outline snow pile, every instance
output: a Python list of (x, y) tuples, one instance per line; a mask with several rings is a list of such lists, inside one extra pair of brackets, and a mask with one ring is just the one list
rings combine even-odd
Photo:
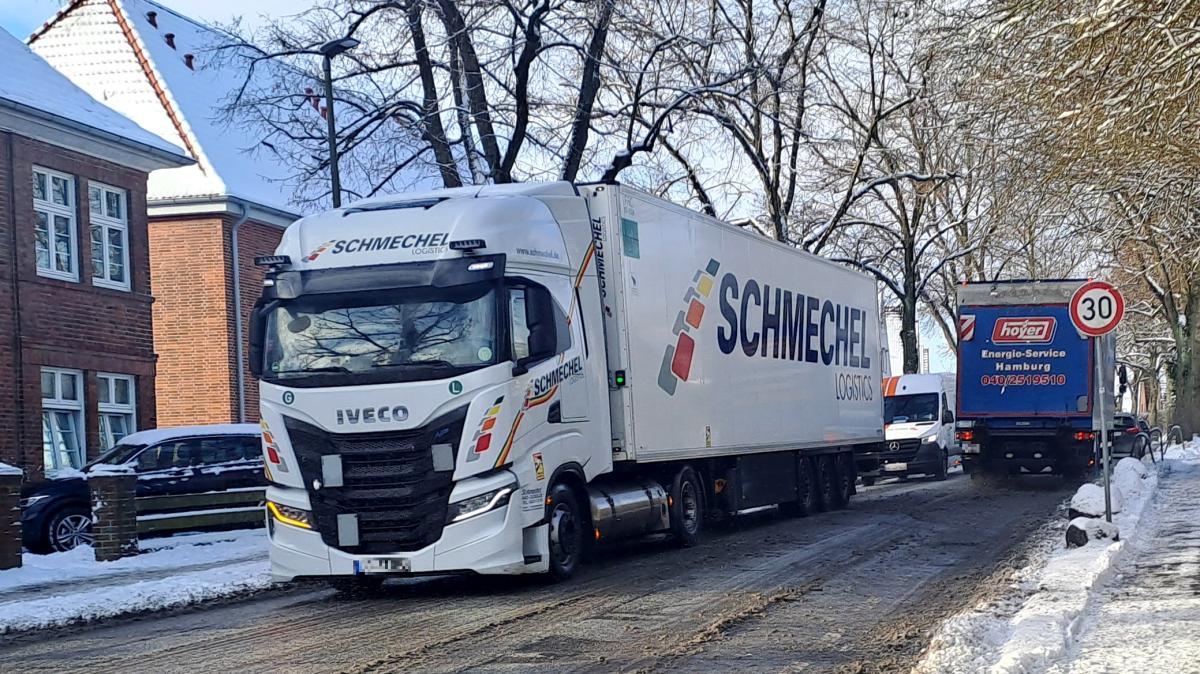
[(143, 542), (145, 553), (111, 562), (96, 562), (91, 546), (82, 546), (67, 552), (44, 555), (24, 554), (22, 567), (0, 572), (0, 634), (78, 623), (130, 613), (171, 608), (267, 588), (271, 585), (265, 529), (184, 535)]
[(0, 462), (0, 475), (23, 475), (24, 473), (21, 469), (2, 462)]
[(77, 469), (69, 467), (64, 467), (45, 472), (48, 479), (55, 480), (86, 479), (87, 475), (81, 471)]
[(1113, 472), (1113, 483), (1117, 491), (1124, 496), (1130, 496), (1141, 493), (1145, 488), (1149, 473), (1144, 463), (1137, 459), (1130, 457), (1125, 457), (1118, 462)]
[[(1089, 483), (1081, 486), (1071, 500), (1070, 509), (1073, 518), (1079, 515), (1094, 517), (1101, 517), (1105, 515), (1105, 496), (1103, 486)], [(1110, 494), (1111, 506), (1114, 514), (1121, 511), (1123, 507), (1123, 500), (1118, 490), (1112, 489)]]
[(1185, 444), (1181, 445), (1171, 445), (1165, 450), (1164, 457), (1167, 460), (1190, 461), (1195, 461), (1200, 460), (1200, 437), (1194, 436), (1192, 440)]
[[(1093, 590), (1111, 575), (1114, 563), (1138, 528), (1141, 516), (1157, 487), (1158, 473), (1148, 472), (1136, 491), (1122, 493), (1115, 485), (1112, 494), (1115, 513), (1113, 524), (1121, 532), (1121, 540), (1112, 542), (1096, 541), (1082, 547), (1068, 549), (1063, 542), (1061, 529), (1044, 532), (1041, 544), (1054, 547), (1042, 566), (1036, 563), (1022, 572), (1026, 581), (1014, 588), (1026, 594), (1017, 608), (990, 602), (947, 620), (935, 635), (928, 650), (913, 671), (923, 674), (957, 674), (963, 672), (986, 672), (990, 674), (1015, 674), (1040, 670), (1049, 662), (1065, 652), (1078, 629), (1080, 620), (1093, 600)], [(1071, 500), (1072, 509), (1084, 507), (1104, 513), (1103, 488), (1096, 485), (1085, 485)], [(1096, 533), (1112, 533), (1103, 520), (1098, 524), (1086, 525)], [(1137, 469), (1124, 468), (1123, 473)]]

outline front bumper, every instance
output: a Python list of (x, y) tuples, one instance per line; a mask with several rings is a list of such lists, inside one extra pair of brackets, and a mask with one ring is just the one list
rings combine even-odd
[[(407, 560), (408, 571), (404, 573), (391, 572), (385, 575), (399, 576), (459, 572), (465, 571), (483, 574), (509, 574), (540, 573), (548, 570), (548, 542), (545, 524), (523, 528), (519, 499), (513, 498), (507, 506), (445, 527), (437, 541), (419, 550), (393, 554), (351, 554), (325, 544), (320, 533), (269, 520), (271, 571), (276, 580), (286, 581), (302, 577), (347, 576), (367, 573), (368, 562), (383, 559)], [(272, 486), (267, 489), (267, 499), (300, 508), (308, 509), (307, 495), (300, 491)]]
[(869, 478), (874, 477), (900, 476), (914, 474), (933, 474), (938, 471), (942, 453), (940, 443), (921, 443), (915, 450), (881, 451), (855, 453), (858, 475)]

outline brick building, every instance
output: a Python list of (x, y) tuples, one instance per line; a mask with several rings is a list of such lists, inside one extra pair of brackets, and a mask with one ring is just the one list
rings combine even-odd
[(147, 176), (152, 170), (191, 164), (183, 150), (152, 134), (90, 97), (8, 33), (0, 31), (0, 62), (5, 66), (0, 82), (0, 324), (0, 461), (23, 467), (31, 477), (65, 468), (77, 468), (131, 431), (155, 426), (155, 365), (146, 199)]
[(226, 35), (147, 0), (73, 0), (29, 38), (31, 48), (79, 86), (145, 128), (180, 145), (197, 161), (193, 166), (155, 171), (149, 178), (147, 197), (150, 238), (150, 271), (153, 294), (154, 347), (157, 354), (157, 421), (160, 426), (257, 420), (257, 388), (245, 362), (248, 312), (261, 290), (261, 272), (251, 264), (254, 256), (272, 253), (285, 227), (299, 216), (286, 195), (287, 169), (258, 133), (222, 121), (221, 105), (244, 80), (243, 66), (222, 62), (213, 47), (228, 41)]

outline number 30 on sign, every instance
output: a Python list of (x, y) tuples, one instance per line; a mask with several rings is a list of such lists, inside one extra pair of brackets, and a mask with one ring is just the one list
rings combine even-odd
[(1078, 288), (1072, 298), (1070, 305), (1071, 318), (1075, 326), (1081, 333), (1093, 337), (1103, 336), (1117, 327), (1124, 314), (1124, 300), (1120, 292), (1111, 284), (1101, 281), (1091, 281)]

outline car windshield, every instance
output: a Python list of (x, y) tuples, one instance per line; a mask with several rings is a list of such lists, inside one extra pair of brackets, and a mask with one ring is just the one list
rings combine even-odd
[(115, 445), (107, 451), (102, 454), (85, 465), (86, 468), (99, 464), (120, 465), (128, 462), (139, 452), (146, 447), (146, 444), (127, 444), (122, 442)]
[(426, 288), (350, 294), (308, 296), (282, 302), (269, 313), (265, 333), (263, 377), (278, 380), (369, 373), (396, 380), (432, 379), (455, 375), (499, 362), (504, 355), (498, 352), (497, 290), (494, 284), (475, 284), (446, 288)]
[(884, 424), (903, 423), (926, 422), (936, 421), (939, 417), (939, 396), (935, 393), (927, 393), (884, 397)]

